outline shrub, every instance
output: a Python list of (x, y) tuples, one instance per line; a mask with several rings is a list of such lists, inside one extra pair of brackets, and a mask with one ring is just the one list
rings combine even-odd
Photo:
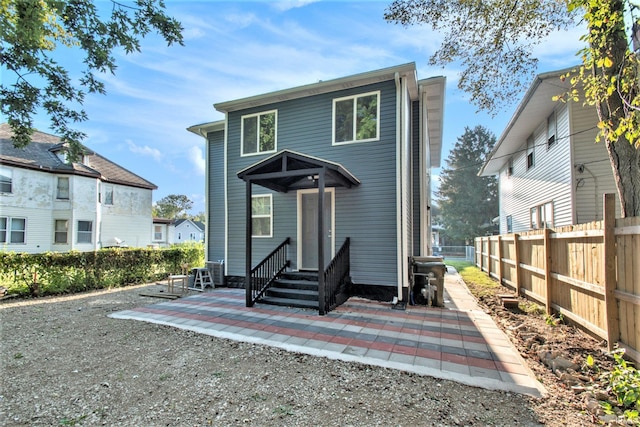
[(8, 293), (23, 296), (38, 296), (73, 293), (96, 289), (119, 287), (164, 279), (168, 274), (180, 272), (182, 263), (193, 267), (204, 266), (204, 247), (202, 243), (177, 245), (164, 249), (120, 248), (103, 249), (93, 252), (83, 252), (73, 251), (64, 253), (52, 252), (37, 254), (6, 252), (0, 252), (0, 284), (8, 289)]

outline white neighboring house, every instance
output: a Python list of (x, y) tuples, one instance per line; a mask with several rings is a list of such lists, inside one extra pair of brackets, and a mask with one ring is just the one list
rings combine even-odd
[(189, 219), (177, 219), (172, 222), (169, 231), (169, 244), (178, 244), (192, 241), (199, 242), (203, 242), (205, 234), (205, 224), (199, 221), (193, 221)]
[[(603, 193), (617, 193), (605, 143), (595, 143), (598, 119), (595, 107), (584, 106), (580, 103), (565, 103), (552, 101), (552, 96), (561, 94), (568, 86), (568, 81), (562, 82), (559, 77), (571, 69), (538, 74), (479, 172), (481, 176), (497, 175), (499, 183), (499, 214), (500, 234), (584, 223), (603, 219)], [(621, 214), (617, 205), (617, 215)]]
[(152, 226), (152, 192), (157, 186), (87, 148), (81, 163), (70, 163), (66, 162), (65, 147), (56, 136), (36, 131), (32, 137), (32, 142), (26, 148), (15, 148), (10, 140), (12, 133), (8, 124), (0, 124), (0, 248), (9, 251), (35, 253), (50, 251), (62, 252), (71, 250), (90, 251), (111, 246), (145, 247), (151, 244), (150, 230)]

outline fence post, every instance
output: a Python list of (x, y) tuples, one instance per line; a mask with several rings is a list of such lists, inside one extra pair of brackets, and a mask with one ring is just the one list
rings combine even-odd
[(550, 235), (552, 230), (548, 228), (544, 228), (544, 254), (545, 264), (544, 269), (545, 273), (546, 295), (546, 311), (547, 315), (551, 315), (552, 311), (551, 307), (552, 301), (551, 270), (552, 257), (551, 248), (551, 242)]
[(497, 249), (498, 257), (497, 272), (499, 284), (502, 285), (503, 276), (502, 261), (502, 246), (501, 235), (497, 235), (497, 245), (498, 245)]
[(615, 291), (617, 287), (616, 278), (617, 256), (616, 252), (615, 221), (615, 194), (604, 194), (603, 198), (604, 210), (603, 208), (604, 243), (603, 258), (602, 262), (605, 268), (604, 277), (604, 291), (607, 338), (607, 343), (609, 351), (613, 350), (619, 338), (619, 318), (618, 307), (615, 295)]
[(491, 239), (488, 235), (487, 237), (487, 273), (490, 278), (491, 276)]
[(516, 295), (520, 295), (520, 255), (519, 240), (520, 234), (514, 234), (514, 246), (515, 268), (515, 277), (516, 291)]

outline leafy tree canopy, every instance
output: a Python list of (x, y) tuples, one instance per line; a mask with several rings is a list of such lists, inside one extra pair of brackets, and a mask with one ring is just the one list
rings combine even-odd
[(172, 219), (189, 219), (188, 212), (193, 206), (193, 202), (185, 195), (177, 195), (173, 194), (165, 197), (156, 202), (153, 207), (153, 217)]
[(599, 138), (605, 141), (618, 191), (623, 216), (640, 216), (640, 67), (639, 48), (629, 46), (632, 40), (639, 44), (640, 31), (639, 4), (631, 0), (548, 0), (395, 0), (388, 8), (384, 19), (405, 25), (427, 24), (443, 37), (441, 45), (430, 59), (431, 64), (443, 66), (458, 60), (463, 66), (458, 87), (470, 94), (472, 102), (482, 109), (494, 112), (520, 98), (523, 86), (535, 73), (537, 60), (533, 55), (533, 48), (553, 32), (575, 26), (579, 22), (586, 24), (587, 32), (582, 38), (587, 46), (578, 53), (582, 64), (563, 78), (569, 78), (572, 86), (567, 93), (559, 94), (558, 99), (580, 102), (596, 107), (599, 118)]
[(440, 185), (437, 194), (440, 211), (439, 217), (442, 225), (450, 238), (459, 241), (471, 242), (477, 236), (484, 235), (492, 229), (492, 219), (498, 215), (498, 193), (496, 177), (481, 177), (477, 175), (479, 169), (496, 142), (496, 137), (488, 130), (480, 125), (472, 129), (466, 127), (463, 135), (458, 138), (446, 161), (446, 167), (442, 169), (440, 177)]
[[(105, 93), (104, 83), (97, 78), (99, 73), (114, 73), (116, 69), (114, 50), (121, 48), (127, 54), (140, 51), (140, 39), (154, 31), (161, 35), (170, 46), (175, 43), (183, 44), (181, 23), (164, 13), (163, 0), (135, 0), (132, 6), (122, 4), (114, 0), (110, 2), (96, 2), (88, 0), (0, 0), (0, 60), (3, 70), (3, 77), (0, 86), (1, 109), (13, 131), (13, 142), (18, 147), (23, 147), (30, 143), (33, 130), (33, 117), (42, 110), (49, 116), (52, 128), (68, 147), (70, 159), (77, 159), (82, 151), (81, 141), (86, 135), (72, 128), (72, 124), (87, 120), (87, 114), (77, 106), (82, 104), (87, 93)], [(75, 50), (84, 55), (81, 76), (77, 82), (70, 75), (68, 70), (54, 59), (56, 50), (65, 48)], [(98, 10), (96, 3), (108, 5), (111, 10)]]

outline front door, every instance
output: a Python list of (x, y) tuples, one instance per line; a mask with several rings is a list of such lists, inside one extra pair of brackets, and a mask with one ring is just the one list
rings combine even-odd
[[(298, 257), (300, 270), (318, 270), (318, 190), (300, 190), (298, 194)], [(331, 188), (325, 190), (324, 213), (323, 215), (324, 257), (325, 266), (330, 262), (334, 254), (333, 223), (334, 212), (333, 208), (334, 202), (334, 190)]]

